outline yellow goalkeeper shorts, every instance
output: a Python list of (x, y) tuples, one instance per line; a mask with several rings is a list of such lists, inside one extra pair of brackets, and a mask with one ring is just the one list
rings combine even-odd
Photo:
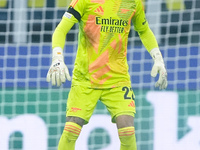
[(136, 113), (135, 106), (135, 100), (134, 102), (135, 97), (134, 93), (131, 87), (123, 86), (125, 87), (118, 87), (106, 89), (96, 89), (90, 88), (83, 86), (78, 86), (74, 85), (76, 86), (72, 86), (70, 91), (69, 94), (67, 102), (67, 107), (66, 116), (72, 116), (79, 117), (85, 120), (85, 123), (88, 123), (91, 116), (92, 115), (98, 101), (99, 100), (105, 105), (107, 109), (110, 113), (112, 118), (112, 122), (115, 122), (115, 118), (118, 116), (123, 115), (130, 115), (134, 117), (135, 113)]

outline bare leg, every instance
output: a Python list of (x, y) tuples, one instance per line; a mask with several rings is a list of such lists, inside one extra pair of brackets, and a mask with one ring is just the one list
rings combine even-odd
[(85, 121), (84, 120), (84, 119), (78, 117), (70, 116), (66, 118), (66, 122), (73, 122), (81, 126), (82, 127), (83, 126)]
[(116, 119), (117, 128), (119, 129), (120, 128), (132, 126), (134, 126), (134, 118), (132, 116), (126, 115), (120, 115), (122, 116), (118, 116)]

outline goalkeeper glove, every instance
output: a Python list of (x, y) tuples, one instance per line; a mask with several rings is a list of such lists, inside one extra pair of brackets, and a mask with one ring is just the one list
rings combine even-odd
[(151, 71), (151, 75), (152, 77), (156, 77), (157, 73), (159, 73), (159, 78), (155, 85), (155, 87), (159, 87), (159, 89), (165, 89), (167, 86), (168, 85), (167, 80), (167, 71), (166, 71), (164, 63), (161, 52), (160, 51), (158, 48), (155, 48), (150, 51), (150, 55), (151, 55), (154, 61), (154, 64)]
[(68, 69), (64, 62), (63, 50), (59, 47), (57, 47), (53, 49), (53, 52), (52, 63), (47, 74), (47, 82), (52, 82), (52, 85), (56, 85), (57, 83), (57, 86), (60, 86), (62, 81), (63, 84), (66, 80), (66, 79), (70, 81), (71, 79), (71, 77), (70, 77)]

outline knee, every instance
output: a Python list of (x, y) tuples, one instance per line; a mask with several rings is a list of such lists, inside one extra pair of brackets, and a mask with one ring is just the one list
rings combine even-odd
[(85, 121), (84, 119), (77, 117), (72, 116), (68, 116), (66, 119), (66, 122), (72, 122), (77, 124), (81, 126), (82, 127), (84, 125)]
[(127, 115), (121, 115), (117, 117), (116, 120), (117, 127), (118, 129), (126, 127), (134, 126), (134, 120), (133, 116)]

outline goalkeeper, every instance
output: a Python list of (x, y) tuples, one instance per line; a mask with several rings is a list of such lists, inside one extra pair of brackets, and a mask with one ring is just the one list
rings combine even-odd
[(121, 143), (120, 150), (137, 150), (134, 125), (135, 105), (135, 96), (131, 86), (130, 77), (128, 71), (127, 56), (126, 58), (127, 50), (128, 35), (131, 27), (131, 22), (133, 22), (134, 28), (138, 33), (143, 44), (154, 60), (154, 64), (150, 75), (154, 77), (159, 73), (159, 78), (155, 85), (161, 89), (165, 89), (167, 86), (167, 74), (161, 53), (154, 35), (148, 25), (141, 0), (120, 0), (116, 1), (106, 0), (73, 0), (55, 30), (52, 37), (52, 46), (53, 50), (52, 63), (47, 75), (47, 81), (55, 85), (59, 86), (67, 80), (71, 80), (67, 67), (64, 62), (63, 50), (65, 43), (66, 35), (75, 23), (79, 23), (78, 49), (73, 72), (73, 76), (71, 88), (67, 101), (66, 122), (58, 147), (59, 150), (75, 150), (75, 143), (81, 131), (82, 126), (88, 123), (98, 101), (99, 99), (106, 106), (112, 118), (112, 122), (116, 124), (118, 131), (119, 138)]

